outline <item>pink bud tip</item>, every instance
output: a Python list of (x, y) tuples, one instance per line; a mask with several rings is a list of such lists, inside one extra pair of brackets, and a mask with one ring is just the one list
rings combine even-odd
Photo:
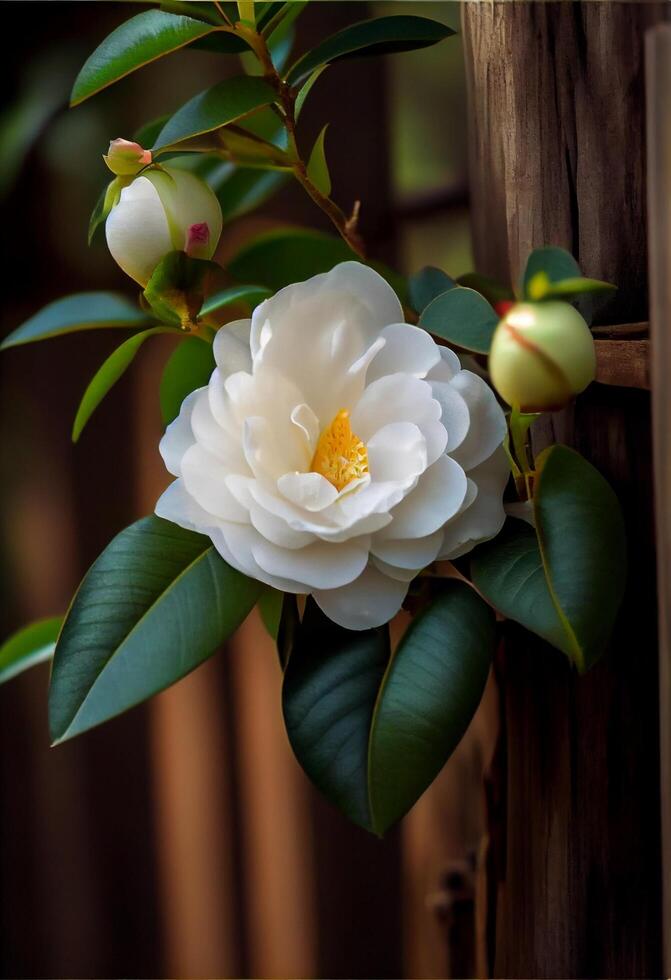
[(186, 236), (185, 249), (186, 253), (190, 256), (199, 258), (205, 257), (210, 240), (210, 231), (207, 222), (192, 224), (187, 230)]
[(109, 168), (118, 176), (134, 176), (142, 167), (152, 163), (152, 154), (150, 150), (145, 150), (139, 143), (118, 138), (110, 142), (108, 153), (104, 158)]

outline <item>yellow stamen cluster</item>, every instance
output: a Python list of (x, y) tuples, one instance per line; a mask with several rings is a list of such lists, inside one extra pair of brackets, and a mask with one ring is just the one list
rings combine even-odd
[(330, 424), (321, 433), (311, 465), (311, 471), (321, 474), (339, 491), (345, 488), (350, 482), (363, 476), (368, 472), (368, 458), (366, 446), (352, 431), (349, 419), (349, 412), (343, 409), (339, 411)]

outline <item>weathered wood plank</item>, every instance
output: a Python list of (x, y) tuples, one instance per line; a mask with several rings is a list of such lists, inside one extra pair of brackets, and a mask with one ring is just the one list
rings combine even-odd
[(669, 276), (671, 261), (671, 118), (668, 112), (668, 95), (671, 84), (671, 25), (658, 25), (646, 38), (646, 58), (648, 165), (648, 204), (651, 217), (649, 238), (650, 244), (651, 342), (654, 355), (651, 364), (653, 393), (652, 402), (655, 482), (659, 627), (660, 743), (662, 821), (664, 973), (671, 973), (671, 783), (669, 776), (671, 769), (671, 514), (668, 503), (671, 496), (671, 387), (668, 382), (671, 371), (671, 332), (668, 327), (671, 310), (671, 280)]
[[(512, 628), (500, 674), (505, 716), (499, 780), (502, 805), (492, 818), (503, 822), (502, 842), (492, 850), (490, 890), (497, 890), (495, 923), (490, 922), (491, 969), (497, 977), (655, 976), (661, 973), (659, 800), (655, 581), (652, 512), (649, 398), (644, 390), (595, 384), (571, 413), (562, 413), (536, 435), (571, 441), (613, 482), (625, 509), (633, 573), (612, 646), (606, 659), (583, 679), (576, 678), (560, 655)], [(475, 255), (479, 271), (515, 282), (531, 248), (552, 243), (571, 249), (586, 274), (617, 283), (619, 292), (601, 309), (601, 322), (613, 324), (645, 320), (647, 310), (643, 69), (643, 35), (647, 26), (665, 17), (662, 4), (466, 2), (463, 13), (470, 106), (472, 202)], [(609, 355), (611, 375), (623, 380), (627, 370)]]

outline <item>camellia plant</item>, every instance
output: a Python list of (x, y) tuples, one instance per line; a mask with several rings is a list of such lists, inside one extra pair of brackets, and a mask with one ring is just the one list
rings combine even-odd
[[(91, 216), (90, 239), (103, 224), (110, 255), (141, 289), (139, 303), (112, 293), (84, 293), (54, 301), (5, 338), (3, 349), (93, 327), (124, 328), (129, 335), (99, 369), (85, 391), (74, 422), (75, 441), (106, 394), (152, 335), (169, 334), (177, 344), (164, 369), (159, 395), (165, 430), (159, 449), (172, 478), (153, 513), (119, 533), (90, 568), (65, 615), (26, 627), (0, 647), (0, 681), (53, 655), (48, 711), (54, 744), (84, 732), (173, 684), (215, 652), (257, 605), (276, 644), (283, 674), (282, 699), (288, 737), (303, 768), (323, 793), (353, 821), (380, 835), (412, 806), (452, 753), (478, 706), (494, 653), (497, 617), (514, 620), (565, 654), (580, 673), (595, 663), (607, 645), (625, 585), (625, 537), (617, 498), (603, 477), (573, 449), (554, 444), (533, 458), (528, 430), (541, 413), (563, 408), (595, 378), (595, 349), (584, 313), (595, 296), (614, 287), (584, 277), (570, 254), (553, 246), (533, 251), (517, 292), (473, 274), (456, 281), (441, 270), (426, 267), (408, 280), (367, 259), (358, 227), (359, 203), (347, 213), (332, 199), (324, 130), (304, 156), (298, 118), (323, 72), (341, 60), (402, 51), (438, 43), (453, 32), (441, 23), (414, 16), (391, 16), (353, 24), (291, 61), (292, 31), (305, 2), (180, 3), (173, 0), (123, 22), (91, 55), (73, 85), (73, 106), (149, 63), (185, 46), (213, 50), (244, 67), (129, 139), (113, 139), (103, 159), (113, 175)], [(338, 236), (287, 227), (255, 237), (223, 267), (214, 260), (223, 223), (262, 204), (286, 178), (294, 178), (332, 221)], [(388, 623), (405, 605), (412, 623), (392, 651)]]

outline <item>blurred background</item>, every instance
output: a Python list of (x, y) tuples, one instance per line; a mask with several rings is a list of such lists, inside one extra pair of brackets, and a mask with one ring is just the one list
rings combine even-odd
[[(485, 833), (482, 775), (492, 749), (497, 705), (492, 690), (451, 763), (401, 826), (381, 841), (352, 826), (316, 794), (293, 759), (280, 719), (280, 673), (272, 645), (254, 615), (226, 648), (192, 675), (148, 704), (55, 750), (48, 747), (47, 710), (48, 667), (42, 666), (0, 687), (0, 975), (4, 977), (431, 977), (481, 975), (473, 950), (482, 925), (474, 920), (474, 863)], [(65, 106), (77, 69), (98, 43), (139, 6), (119, 3), (4, 3), (8, 31), (1, 68), (0, 179), (4, 269), (2, 336), (50, 300), (73, 291), (100, 289), (134, 290), (105, 250), (102, 234), (87, 248), (87, 220), (108, 174), (101, 158), (110, 138), (125, 136), (240, 67), (232, 57), (185, 50), (138, 72), (72, 111)], [(0, 358), (0, 632), (3, 637), (34, 618), (62, 612), (86, 569), (115, 533), (148, 511), (169, 479), (156, 450), (161, 432), (157, 383), (170, 346), (148, 345), (96, 413), (76, 448), (69, 442), (72, 420), (86, 383), (120, 338), (101, 330), (10, 350)], [(333, 66), (321, 77), (300, 123), (306, 148), (329, 120), (328, 153), (336, 198), (347, 211), (357, 197), (362, 199), (362, 230), (372, 255), (407, 273), (429, 262), (457, 275), (470, 270), (466, 143), (466, 105), (461, 37), (419, 52)], [(297, 21), (297, 52), (348, 23), (385, 12), (424, 14), (459, 28), (457, 3), (314, 1)], [(286, 185), (258, 211), (228, 223), (221, 241), (221, 261), (257, 231), (287, 222), (329, 230), (326, 221), (298, 187)]]

